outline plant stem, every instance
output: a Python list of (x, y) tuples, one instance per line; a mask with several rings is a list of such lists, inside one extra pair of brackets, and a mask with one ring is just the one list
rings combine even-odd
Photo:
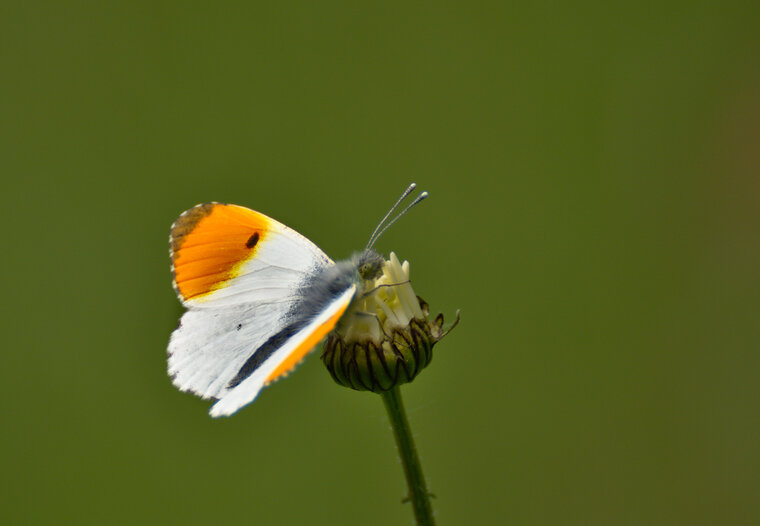
[(421, 466), (401, 398), (399, 387), (395, 385), (391, 390), (380, 393), (388, 413), (403, 466), (409, 492), (409, 498), (412, 503), (415, 517), (418, 526), (435, 526), (430, 498), (426, 485)]

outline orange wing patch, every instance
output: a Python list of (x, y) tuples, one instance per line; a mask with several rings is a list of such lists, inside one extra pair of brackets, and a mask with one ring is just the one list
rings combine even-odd
[(291, 372), (312, 348), (318, 344), (334, 327), (350, 303), (348, 300), (343, 306), (324, 323), (320, 326), (296, 348), (289, 355), (268, 377), (265, 382), (266, 386)]
[(224, 286), (227, 281), (235, 276), (240, 265), (253, 256), (259, 243), (266, 238), (271, 220), (267, 216), (241, 206), (216, 203), (205, 203), (197, 206), (183, 213), (171, 227), (171, 253), (174, 281), (178, 294), (186, 301), (201, 297)]

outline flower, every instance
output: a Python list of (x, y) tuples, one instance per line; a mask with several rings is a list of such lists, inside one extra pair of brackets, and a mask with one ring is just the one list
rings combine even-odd
[(459, 311), (453, 326), (443, 330), (443, 315), (439, 314), (433, 321), (428, 320), (429, 310), (427, 303), (415, 294), (410, 282), (410, 266), (407, 260), (401, 263), (395, 253), (390, 253), (390, 259), (383, 262), (381, 272), (376, 278), (365, 279), (355, 299), (334, 330), (329, 334), (321, 358), (335, 381), (339, 384), (357, 390), (367, 390), (375, 392), (387, 391), (395, 386), (412, 381), (432, 360), (432, 348), (459, 322)]

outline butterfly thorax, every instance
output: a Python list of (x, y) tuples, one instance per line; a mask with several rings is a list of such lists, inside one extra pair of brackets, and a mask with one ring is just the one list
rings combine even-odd
[(324, 307), (354, 284), (360, 294), (368, 288), (372, 287), (375, 279), (381, 275), (384, 259), (380, 254), (371, 250), (355, 253), (350, 259), (339, 261), (332, 265), (320, 268), (308, 277), (301, 287), (302, 296), (295, 306), (293, 314), (302, 317), (309, 318), (321, 311)]

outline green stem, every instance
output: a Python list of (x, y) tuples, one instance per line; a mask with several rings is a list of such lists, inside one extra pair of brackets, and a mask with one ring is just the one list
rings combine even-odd
[(412, 503), (415, 517), (418, 526), (434, 526), (432, 508), (421, 466), (401, 398), (399, 387), (395, 385), (391, 390), (381, 393), (391, 423), (407, 482), (409, 493), (409, 498)]

